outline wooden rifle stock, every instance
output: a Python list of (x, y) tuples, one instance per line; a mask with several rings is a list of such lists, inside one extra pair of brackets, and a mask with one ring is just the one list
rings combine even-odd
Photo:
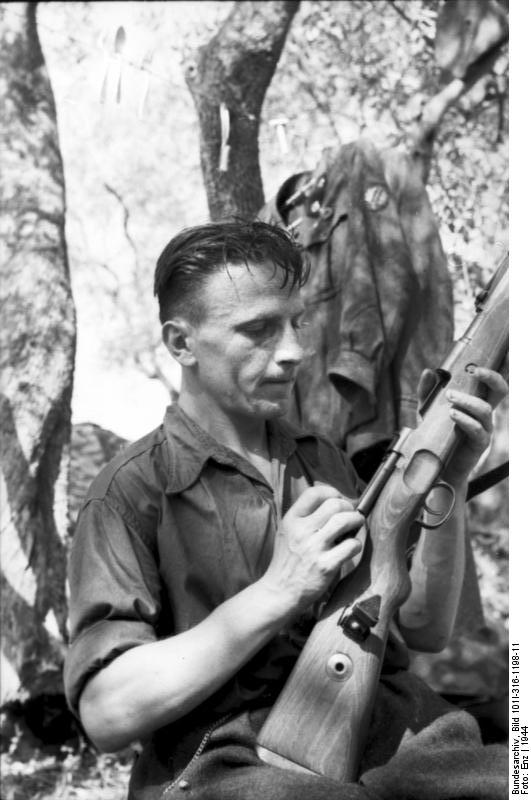
[(416, 430), (405, 429), (360, 499), (358, 509), (368, 516), (365, 548), (359, 566), (338, 584), (306, 643), (293, 670), (258, 736), (257, 752), (265, 762), (290, 769), (308, 771), (346, 782), (356, 780), (374, 703), (391, 620), (408, 596), (411, 587), (406, 558), (407, 541), (411, 525), (419, 517), (426, 499), (459, 444), (460, 434), (450, 417), (445, 392), (453, 388), (479, 396), (484, 393), (484, 387), (474, 375), (474, 365), (500, 370), (505, 359), (508, 345), (508, 257), (504, 258), (487, 289), (476, 300), (477, 314), (463, 336), (458, 340), (437, 373), (438, 382), (421, 408), (422, 420)]

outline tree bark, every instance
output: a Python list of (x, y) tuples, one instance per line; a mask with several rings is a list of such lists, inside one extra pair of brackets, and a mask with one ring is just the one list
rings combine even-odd
[[(242, 0), (235, 3), (225, 23), (209, 43), (198, 51), (196, 60), (187, 67), (186, 80), (194, 100), (199, 117), (201, 163), (211, 219), (215, 220), (233, 214), (253, 217), (265, 202), (259, 162), (258, 136), (262, 103), (278, 62), (292, 20), (299, 6), (298, 0), (277, 0), (257, 3)], [(223, 114), (230, 124), (228, 138), (229, 151), (226, 172), (222, 168), (223, 134), (226, 130)]]
[(1, 566), (3, 649), (2, 700), (62, 692), (61, 668), (67, 637), (65, 583), (66, 545), (68, 528), (66, 467), (70, 433), (70, 412), (75, 350), (75, 318), (65, 240), (65, 191), (54, 100), (37, 32), (35, 3), (0, 5), (0, 68), (3, 76), (0, 105), (3, 109), (1, 198), (3, 251), (1, 262), (2, 339), (0, 349), (0, 365), (3, 380), (0, 410), (3, 436)]

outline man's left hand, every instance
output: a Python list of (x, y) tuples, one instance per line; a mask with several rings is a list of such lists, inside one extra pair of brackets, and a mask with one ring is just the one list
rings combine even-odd
[[(491, 442), (493, 430), (493, 412), (496, 407), (508, 393), (508, 385), (500, 374), (492, 370), (481, 367), (475, 367), (475, 375), (487, 388), (486, 400), (460, 391), (450, 390), (445, 393), (450, 406), (450, 415), (464, 436), (460, 443), (445, 472), (444, 479), (454, 484), (467, 481), (470, 474)], [(418, 393), (421, 402), (428, 394), (436, 378), (432, 371), (426, 369), (421, 376)]]

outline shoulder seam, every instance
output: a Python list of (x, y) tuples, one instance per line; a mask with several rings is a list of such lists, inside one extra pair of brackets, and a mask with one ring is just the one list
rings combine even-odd
[(112, 497), (106, 495), (102, 497), (93, 497), (86, 500), (79, 513), (80, 514), (90, 505), (94, 503), (98, 503), (109, 507), (119, 514), (127, 525), (139, 536), (142, 541), (149, 549), (153, 551), (153, 543), (149, 539), (135, 515), (120, 504)]
[[(153, 442), (141, 449), (132, 453), (125, 458), (124, 457), (125, 454), (119, 453), (102, 468), (102, 471), (106, 469), (112, 462), (115, 459), (123, 458), (115, 467), (109, 480), (106, 488), (102, 495), (99, 499), (103, 499), (108, 494), (110, 487), (116, 476), (125, 466), (135, 459), (142, 456), (147, 452), (156, 448), (160, 448), (168, 438), (165, 433), (160, 440)], [(130, 448), (135, 446), (133, 443)], [(97, 499), (99, 498), (89, 498), (92, 499)]]

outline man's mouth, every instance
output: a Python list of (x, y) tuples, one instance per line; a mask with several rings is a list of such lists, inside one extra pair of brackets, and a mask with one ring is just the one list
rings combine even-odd
[(293, 375), (289, 377), (277, 378), (272, 378), (262, 381), (266, 384), (281, 385), (280, 386), (289, 384), (293, 383), (295, 379)]

